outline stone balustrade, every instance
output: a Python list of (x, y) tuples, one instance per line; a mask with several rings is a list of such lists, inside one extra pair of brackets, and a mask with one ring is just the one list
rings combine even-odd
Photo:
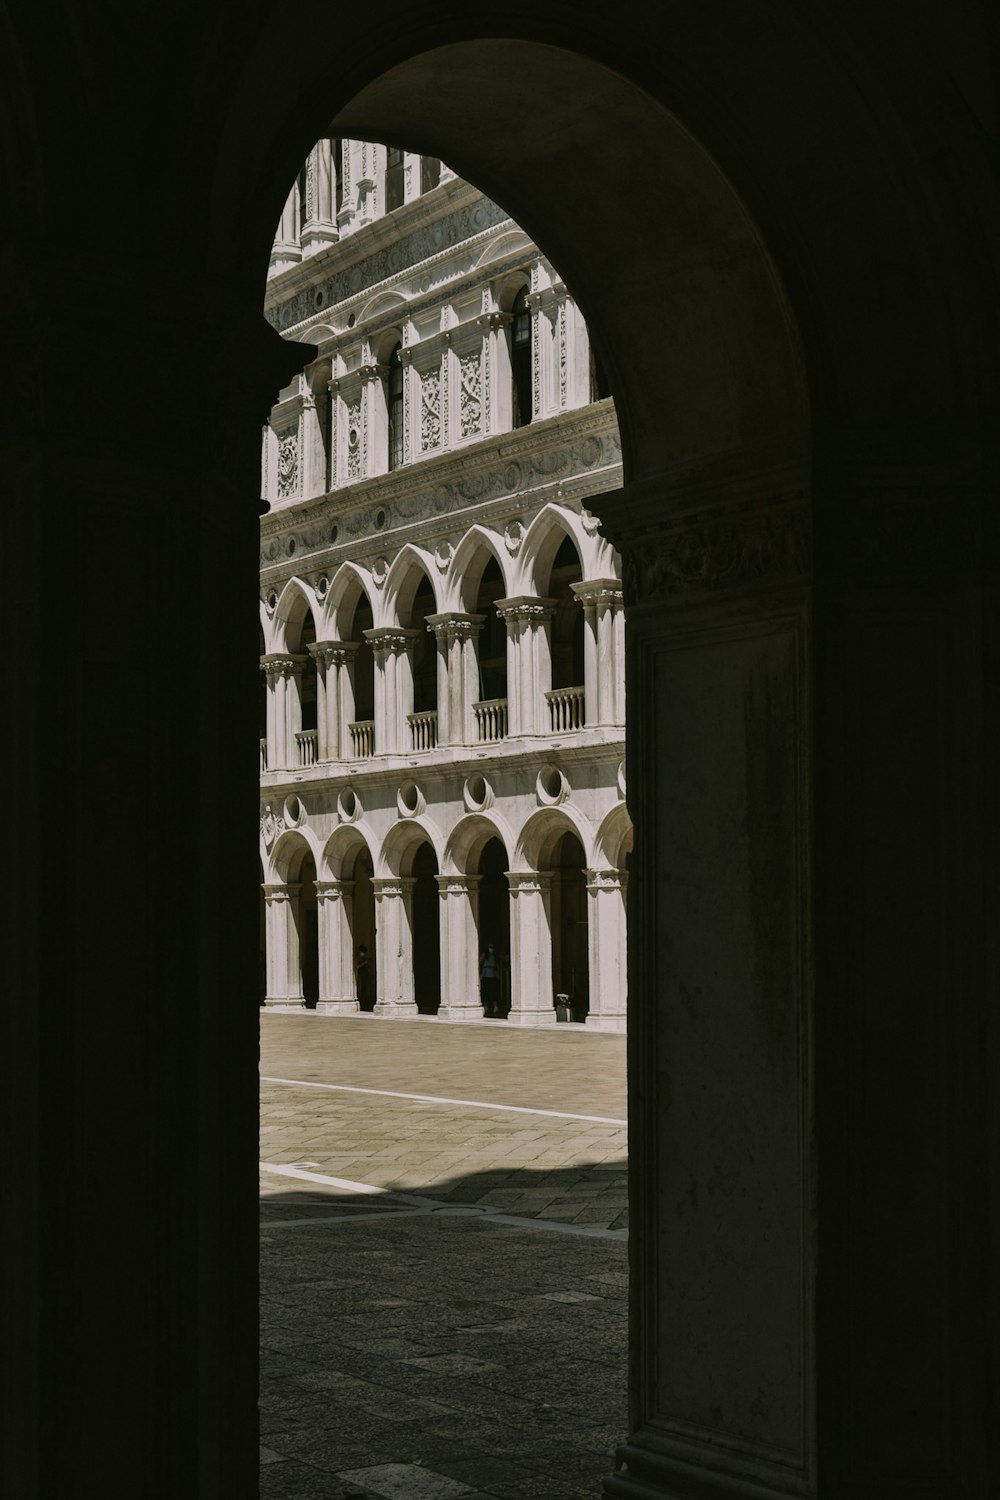
[(548, 690), (545, 695), (549, 708), (549, 727), (553, 733), (579, 730), (585, 726), (585, 688), (581, 686)]
[(483, 700), (473, 703), (473, 708), (477, 729), (478, 742), (491, 743), (504, 739), (508, 733), (508, 702), (506, 698)]
[(299, 767), (307, 767), (316, 764), (318, 756), (318, 732), (313, 730), (297, 731), (295, 735), (297, 750), (297, 763)]
[(407, 715), (407, 721), (410, 727), (411, 749), (415, 751), (433, 750), (437, 745), (437, 710), (415, 713)]
[(374, 720), (350, 722), (349, 729), (353, 754), (353, 759), (366, 759), (374, 755), (375, 751)]

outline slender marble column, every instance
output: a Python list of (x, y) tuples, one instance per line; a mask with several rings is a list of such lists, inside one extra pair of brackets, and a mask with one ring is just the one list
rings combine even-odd
[(327, 676), (330, 657), (324, 643), (313, 643), (308, 646), (308, 650), (314, 661), (316, 673), (317, 715), (317, 761), (325, 761), (330, 758), (328, 726), (327, 693)]
[(349, 910), (355, 882), (348, 880), (316, 881), (318, 909), (319, 957), (319, 996), (316, 1007), (318, 1013), (339, 1015), (352, 1014), (360, 1010), (357, 999), (353, 961), (353, 948)]
[(556, 1021), (552, 984), (552, 951), (550, 905), (552, 875), (547, 872), (507, 872), (511, 903), (511, 1008), (507, 1019), (511, 1024), (536, 1025)]
[(265, 930), (267, 989), (265, 1005), (272, 1008), (304, 1009), (298, 931), (295, 919), (301, 888), (298, 884), (264, 884), (265, 902)]
[(406, 721), (406, 713), (412, 711), (412, 670), (408, 659), (420, 631), (414, 628), (381, 627), (365, 631), (365, 637), (370, 641), (375, 657), (375, 703), (374, 710), (376, 751), (380, 754), (403, 753), (409, 749), (409, 727)]
[(266, 681), (266, 763), (268, 771), (278, 768), (276, 697), (276, 683), (277, 673), (272, 659), (265, 656), (260, 659), (260, 670), (265, 673)]
[(479, 888), (482, 877), (478, 875), (449, 875), (436, 876), (440, 898), (441, 926), (441, 998), (438, 1016), (452, 1020), (482, 1019), (484, 1013), (480, 993), (478, 956), (479, 952)]
[(621, 583), (614, 579), (594, 579), (571, 585), (573, 592), (585, 608), (585, 721), (588, 726), (618, 724), (624, 722), (620, 715), (623, 696), (620, 685), (623, 680), (623, 596)]
[(301, 230), (300, 241), (303, 258), (312, 254), (338, 239), (335, 217), (335, 170), (330, 139), (324, 138), (317, 142), (308, 159), (306, 220)]
[(269, 275), (274, 275), (299, 261), (301, 257), (299, 242), (299, 204), (298, 185), (296, 181), (289, 193), (283, 208), (270, 258)]
[(377, 995), (374, 1010), (377, 1015), (388, 1017), (418, 1014), (413, 996), (413, 970), (412, 933), (407, 923), (404, 901), (404, 879), (400, 877), (373, 878), (372, 885), (375, 901), (376, 929), (376, 973)]
[(438, 743), (460, 745), (475, 744), (477, 737), (473, 704), (478, 696), (478, 638), (485, 616), (455, 612), (427, 616), (427, 627), (435, 636), (438, 647)]
[(556, 600), (531, 596), (515, 596), (498, 600), (496, 604), (498, 614), (506, 623), (508, 634), (508, 728), (510, 736), (548, 734), (547, 706), (543, 696), (551, 684), (551, 659), (550, 628)]
[(589, 1007), (586, 1024), (594, 1029), (625, 1032), (627, 989), (626, 966), (626, 916), (625, 895), (628, 873), (615, 869), (587, 870), (589, 974)]
[(297, 764), (297, 750), (295, 734), (301, 727), (301, 702), (300, 683), (302, 668), (308, 657), (304, 654), (273, 653), (261, 658), (261, 668), (267, 672), (269, 691), (273, 693), (273, 724), (270, 715), (271, 705), (269, 697), (268, 748), (268, 766), (270, 770), (293, 769)]
[(354, 666), (359, 644), (355, 642), (322, 643), (326, 664), (326, 710), (327, 720), (326, 739), (328, 758), (332, 760), (351, 759), (352, 747), (348, 725), (354, 720)]

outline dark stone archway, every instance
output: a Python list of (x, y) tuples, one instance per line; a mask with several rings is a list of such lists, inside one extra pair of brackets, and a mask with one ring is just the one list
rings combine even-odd
[[(116, 1452), (104, 1494), (213, 1497), (252, 1493), (255, 1480), (255, 1084), (252, 1022), (254, 753), (254, 620), (230, 610), (225, 674), (212, 653), (220, 595), (255, 574), (256, 428), (304, 354), (282, 345), (258, 314), (271, 235), (289, 179), (327, 121), (439, 154), (507, 206), (567, 276), (587, 316), (620, 409), (628, 486), (598, 508), (629, 560), (629, 798), (642, 794), (630, 888), (634, 1244), (633, 1431), (609, 1491), (620, 1496), (989, 1496), (996, 1491), (996, 1180), (996, 957), (983, 881), (995, 873), (997, 732), (996, 259), (985, 227), (997, 221), (987, 10), (971, 3), (913, 13), (855, 0), (794, 15), (776, 0), (690, 5), (555, 5), (521, 22), (517, 39), (476, 38), (487, 22), (449, 0), (428, 15), (392, 0), (369, 18), (305, 0), (294, 20), (309, 44), (278, 72), (274, 41), (289, 34), (276, 5), (181, 4), (108, 22), (67, 0), (57, 20), (16, 0), (3, 14), (3, 352), (11, 367), (3, 444), (20, 641), (41, 641), (71, 569), (86, 625), (60, 653), (58, 731), (33, 650), (9, 654), (11, 822), (22, 853), (9, 894), (15, 943), (0, 1052), (11, 1127), (9, 1202), (17, 1231), (7, 1289), (4, 1488), (15, 1495), (73, 1493), (96, 1431)], [(127, 701), (104, 691), (121, 639), (123, 594), (140, 667)], [(36, 900), (57, 849), (66, 896), (58, 951)], [(140, 809), (154, 858), (130, 881)], [(103, 912), (114, 879), (114, 963)], [(116, 1172), (95, 1171), (114, 1141)]]

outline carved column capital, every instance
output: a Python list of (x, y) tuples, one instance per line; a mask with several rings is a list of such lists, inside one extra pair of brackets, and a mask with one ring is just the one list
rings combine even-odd
[(485, 619), (485, 615), (450, 612), (426, 617), (426, 627), (429, 633), (433, 633), (439, 641), (449, 642), (453, 640), (464, 640), (478, 634)]
[(265, 656), (260, 659), (261, 670), (286, 678), (301, 674), (303, 666), (308, 660), (308, 655), (273, 653)]
[(548, 621), (554, 614), (557, 602), (554, 598), (529, 596), (514, 596), (496, 601), (497, 616), (509, 623), (520, 623), (535, 627)]
[(595, 606), (600, 604), (609, 605), (619, 609), (623, 602), (623, 586), (621, 581), (613, 579), (594, 579), (571, 584), (570, 587), (577, 598), (585, 605)]
[(370, 643), (374, 652), (383, 657), (390, 654), (399, 656), (413, 650), (420, 633), (419, 628), (377, 627), (364, 632), (365, 637)]

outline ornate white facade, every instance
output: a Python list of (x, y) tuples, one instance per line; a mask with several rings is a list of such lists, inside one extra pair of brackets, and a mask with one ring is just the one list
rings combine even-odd
[[(474, 1020), (486, 1014), (529, 1025), (572, 1019), (613, 1031), (625, 1027), (625, 856), (632, 838), (624, 790), (624, 643), (620, 560), (587, 509), (587, 497), (622, 483), (618, 431), (611, 399), (601, 399), (583, 317), (550, 263), (502, 210), (437, 162), (368, 142), (319, 141), (289, 196), (274, 243), (265, 313), (285, 337), (316, 346), (316, 358), (279, 396), (263, 435), (261, 553), (261, 738), (262, 1000), (270, 1006)], [(480, 983), (480, 960), (492, 943), (498, 967)]]

